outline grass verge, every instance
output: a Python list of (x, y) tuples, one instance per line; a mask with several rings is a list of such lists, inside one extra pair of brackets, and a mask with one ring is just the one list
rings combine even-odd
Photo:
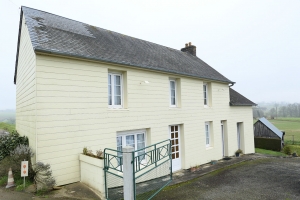
[(11, 133), (12, 133), (13, 130), (15, 130), (15, 125), (2, 122), (0, 122), (0, 129), (6, 130), (7, 131)]
[(287, 156), (287, 155), (281, 152), (274, 151), (270, 150), (261, 149), (259, 148), (255, 148), (255, 152), (257, 153), (269, 155), (276, 156)]

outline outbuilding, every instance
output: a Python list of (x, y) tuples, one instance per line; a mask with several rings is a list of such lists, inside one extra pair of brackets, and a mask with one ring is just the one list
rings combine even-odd
[(258, 120), (254, 125), (254, 130), (255, 146), (256, 148), (260, 148), (280, 151), (283, 148), (284, 144), (284, 138), (285, 132), (281, 131), (265, 118), (263, 117)]

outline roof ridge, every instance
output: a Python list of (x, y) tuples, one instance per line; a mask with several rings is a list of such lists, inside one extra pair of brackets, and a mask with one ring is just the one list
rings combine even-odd
[[(71, 19), (67, 17), (62, 16), (57, 14), (55, 14), (41, 10), (25, 6), (21, 6), (21, 10), (23, 7), (28, 8), (34, 10), (35, 10), (52, 15), (54, 15), (58, 17), (64, 18), (75, 22), (81, 23), (86, 25), (95, 27), (103, 30), (108, 31), (121, 35), (129, 37), (135, 39), (143, 41), (157, 45), (173, 50), (187, 54), (185, 53), (187, 52), (181, 52), (183, 51), (170, 47), (166, 46), (156, 43), (135, 37), (124, 34), (118, 32), (103, 28), (83, 22), (77, 20)], [(196, 57), (206, 64), (209, 65), (206, 63), (198, 57), (196, 56), (194, 57)], [(70, 32), (69, 30), (68, 32)]]
[(25, 6), (21, 6), (21, 10), (23, 7), (28, 8), (34, 10), (35, 10), (45, 13), (57, 16), (63, 18), (73, 21), (78, 22), (84, 24), (86, 24), (92, 26), (92, 25), (82, 22), (77, 20), (71, 19), (67, 17), (62, 16), (57, 14), (55, 14), (41, 10), (29, 7)]

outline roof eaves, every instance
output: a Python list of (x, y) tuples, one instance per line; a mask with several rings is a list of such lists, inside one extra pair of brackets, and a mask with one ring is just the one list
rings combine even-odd
[(238, 104), (230, 102), (230, 106), (257, 106), (257, 104)]
[(21, 8), (20, 15), (19, 29), (18, 38), (17, 47), (16, 58), (15, 67), (14, 80), (14, 84), (16, 84), (17, 76), (17, 68), (18, 64), (19, 50), (20, 43), (21, 31), (22, 26), (23, 12)]
[(137, 65), (133, 65), (129, 63), (123, 63), (115, 62), (110, 60), (102, 59), (86, 56), (82, 56), (74, 54), (62, 52), (52, 51), (45, 49), (37, 47), (35, 47), (33, 51), (43, 53), (57, 55), (62, 56), (73, 57), (81, 59), (85, 59), (90, 60), (104, 62), (114, 64), (129, 66), (134, 67), (142, 68), (150, 70), (158, 71), (167, 73), (171, 73), (179, 75), (189, 76), (190, 77), (199, 78), (203, 79), (212, 80), (224, 83), (236, 83), (231, 81), (227, 81), (216, 79), (198, 76), (194, 76), (190, 74), (184, 73), (179, 73), (175, 71), (169, 70), (164, 70), (152, 67), (146, 66)]

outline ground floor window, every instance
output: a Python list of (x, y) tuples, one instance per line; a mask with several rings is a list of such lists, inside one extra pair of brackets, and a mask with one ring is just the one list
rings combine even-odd
[(210, 147), (211, 142), (210, 133), (210, 123), (209, 122), (205, 122), (205, 131), (206, 143), (206, 147)]
[(134, 148), (134, 150), (136, 150), (143, 149), (143, 150), (137, 152), (136, 155), (143, 155), (138, 159), (144, 159), (144, 156), (145, 150), (143, 148), (145, 147), (146, 139), (145, 137), (146, 133), (145, 131), (132, 131), (128, 132), (122, 132), (117, 134), (117, 150), (121, 152), (118, 152), (118, 156), (121, 156), (122, 148), (126, 146), (130, 146)]

